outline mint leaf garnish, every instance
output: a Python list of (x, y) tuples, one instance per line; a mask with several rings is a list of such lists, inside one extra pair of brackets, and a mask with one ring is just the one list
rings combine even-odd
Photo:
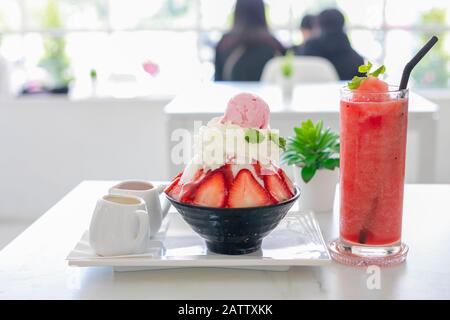
[(353, 90), (358, 88), (361, 82), (364, 78), (356, 76), (355, 75), (349, 83), (348, 81), (348, 85), (349, 89)]
[(348, 82), (348, 88), (352, 90), (358, 89), (362, 81), (368, 78), (369, 77), (377, 77), (381, 74), (384, 74), (386, 70), (385, 66), (383, 65), (376, 69), (374, 72), (370, 73), (370, 71), (373, 65), (369, 60), (368, 63), (360, 66), (358, 68), (358, 72), (361, 73), (365, 73), (366, 75), (367, 76), (363, 77), (354, 76), (350, 82)]
[(279, 137), (279, 138), (278, 142), (279, 140), (278, 146), (284, 151), (286, 148), (286, 139), (282, 137)]
[(263, 140), (264, 142), (265, 136), (261, 132), (256, 129), (254, 129), (250, 128), (245, 131), (245, 140), (249, 143), (254, 143), (252, 144), (261, 143)]
[(368, 63), (365, 65), (363, 65), (359, 66), (358, 71), (361, 73), (366, 73), (370, 72), (370, 70), (372, 67), (373, 66), (371, 62), (369, 60)]
[(377, 77), (381, 74), (384, 74), (386, 70), (385, 66), (383, 65), (381, 66), (374, 71), (375, 72), (368, 74), (371, 76)]
[(277, 133), (269, 132), (269, 140), (273, 141), (278, 147), (284, 151), (286, 147), (286, 139), (282, 137), (280, 137)]

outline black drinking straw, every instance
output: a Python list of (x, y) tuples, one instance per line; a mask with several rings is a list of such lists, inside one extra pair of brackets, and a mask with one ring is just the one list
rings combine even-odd
[[(409, 79), (411, 73), (413, 69), (420, 61), (430, 50), (437, 42), (438, 40), (437, 36), (433, 36), (419, 51), (406, 65), (402, 73), (402, 77), (399, 89), (402, 90), (406, 89)], [(359, 233), (359, 237), (358, 242), (362, 244), (366, 243), (368, 234), (367, 227), (370, 223), (370, 219), (366, 218), (361, 229)], [(378, 203), (378, 198), (374, 199), (374, 204), (368, 216), (370, 218), (375, 210)]]
[(420, 50), (406, 65), (403, 71), (399, 89), (401, 90), (406, 89), (409, 79), (411, 73), (413, 69), (417, 64), (429, 51), (437, 42), (438, 40), (437, 36), (433, 36)]

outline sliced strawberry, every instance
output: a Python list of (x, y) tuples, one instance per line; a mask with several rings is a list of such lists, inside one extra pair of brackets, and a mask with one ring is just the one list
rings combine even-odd
[(180, 179), (181, 178), (177, 176), (177, 177), (174, 178), (174, 179), (169, 186), (167, 186), (164, 190), (165, 193), (168, 194), (176, 187), (174, 186), (177, 186)]
[(233, 173), (231, 168), (231, 164), (227, 164), (223, 166), (219, 169), (219, 170), (223, 172), (224, 175), (227, 188), (227, 190), (230, 188), (233, 183), (234, 178)]
[(180, 194), (180, 201), (189, 203), (192, 202), (192, 199), (196, 191), (199, 186), (203, 181), (207, 175), (204, 174), (204, 170), (202, 169), (198, 169), (200, 170), (197, 170), (192, 179), (192, 181), (185, 183)]
[(175, 187), (178, 183), (183, 173), (183, 171), (182, 171), (174, 177), (170, 185), (165, 188), (164, 191), (167, 194), (169, 194)]
[(206, 176), (198, 187), (196, 191), (192, 202), (197, 205), (209, 207), (224, 207), (226, 203), (226, 190), (225, 179), (224, 174), (220, 171), (215, 170)]
[(278, 171), (278, 173), (286, 185), (290, 192), (291, 192), (292, 196), (295, 194), (295, 189), (293, 184), (289, 177), (288, 177), (284, 171), (280, 168)]
[(183, 173), (183, 171), (182, 171), (180, 172), (179, 172), (175, 178), (172, 180), (176, 180), (174, 179), (181, 177)]
[(261, 166), (259, 161), (255, 161), (257, 162), (253, 163), (253, 166), (258, 177), (261, 177)]
[(230, 190), (228, 201), (228, 206), (234, 208), (263, 206), (273, 204), (271, 197), (267, 191), (259, 184), (250, 171), (246, 169), (241, 169), (237, 175)]
[(179, 194), (181, 190), (181, 185), (180, 187), (179, 182), (181, 177), (178, 177), (173, 180), (173, 182), (163, 191), (170, 196), (175, 199), (177, 199), (179, 198)]
[(192, 180), (195, 181), (199, 180), (202, 176), (204, 172), (204, 170), (203, 169), (199, 169), (195, 174)]
[(281, 202), (291, 198), (293, 195), (285, 183), (279, 175), (275, 173), (276, 174), (266, 175), (264, 177), (264, 183), (266, 188), (269, 192), (272, 197), (278, 202)]

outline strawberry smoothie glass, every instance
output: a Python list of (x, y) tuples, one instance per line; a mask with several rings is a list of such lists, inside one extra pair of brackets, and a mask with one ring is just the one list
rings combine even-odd
[(388, 92), (380, 93), (351, 91), (347, 88), (341, 89), (340, 114), (341, 148), (340, 179), (340, 238), (330, 244), (331, 254), (335, 260), (347, 264), (360, 266), (375, 265), (385, 266), (403, 262), (406, 258), (408, 247), (401, 240), (403, 200), (408, 109), (408, 91), (390, 87)]

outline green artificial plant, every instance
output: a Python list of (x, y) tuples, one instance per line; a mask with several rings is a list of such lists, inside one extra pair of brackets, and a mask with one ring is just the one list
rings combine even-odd
[(339, 167), (340, 163), (339, 155), (340, 147), (339, 134), (332, 132), (330, 128), (324, 129), (322, 121), (318, 121), (315, 125), (311, 119), (302, 122), (300, 127), (294, 127), (295, 136), (288, 138), (285, 151), (282, 156), (283, 162), (289, 165), (294, 165), (301, 168), (301, 177), (306, 184), (312, 179), (318, 170), (326, 169), (333, 170)]

